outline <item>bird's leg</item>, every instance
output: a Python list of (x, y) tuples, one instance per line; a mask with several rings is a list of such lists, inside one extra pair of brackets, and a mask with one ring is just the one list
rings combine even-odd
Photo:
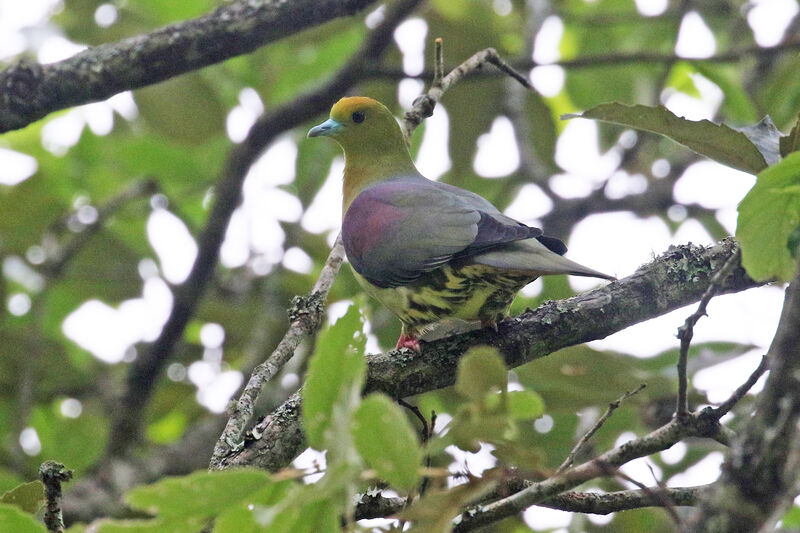
[(401, 334), (397, 342), (395, 349), (408, 348), (417, 352), (421, 352), (420, 344), (414, 332), (409, 329), (403, 324)]
[(496, 334), (498, 331), (498, 321), (500, 321), (504, 318), (500, 315), (499, 319), (482, 319), (480, 323), (481, 323), (481, 327), (485, 328), (486, 327), (490, 327)]

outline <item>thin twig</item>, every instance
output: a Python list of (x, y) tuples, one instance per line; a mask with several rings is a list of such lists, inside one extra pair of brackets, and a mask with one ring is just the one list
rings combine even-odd
[(50, 533), (62, 533), (64, 530), (64, 526), (61, 507), (62, 501), (62, 490), (61, 483), (71, 480), (73, 473), (71, 470), (67, 470), (64, 465), (53, 461), (45, 461), (40, 467), (39, 472), (40, 478), (45, 487), (46, 509), (44, 517), (44, 522), (47, 528)]
[(751, 374), (745, 382), (735, 390), (733, 394), (724, 402), (717, 407), (710, 410), (711, 414), (718, 419), (728, 413), (747, 393), (758, 380), (766, 371), (769, 365), (769, 361), (766, 355), (762, 357), (758, 366)]
[(338, 236), (317, 281), (309, 294), (303, 298), (295, 298), (290, 314), (292, 321), (288, 330), (269, 357), (255, 368), (230, 417), (215, 447), (210, 464), (212, 469), (220, 468), (222, 459), (231, 451), (237, 449), (243, 442), (243, 437), (246, 427), (253, 415), (258, 398), (265, 384), (271, 380), (291, 358), (301, 342), (316, 332), (322, 325), (324, 313), (324, 303), (344, 259), (344, 249), (340, 235)]
[(424, 444), (427, 440), (429, 433), (428, 423), (426, 418), (423, 416), (418, 407), (405, 401), (404, 399), (398, 398), (397, 400), (398, 404), (412, 412), (420, 421), (422, 425), (422, 428), (420, 432), (421, 438), (421, 442)]
[[(655, 480), (660, 485), (657, 487), (650, 487), (630, 476), (616, 469), (613, 474), (617, 477), (633, 484), (652, 498), (653, 502), (658, 504), (667, 511), (674, 523), (679, 527), (681, 526), (681, 521), (673, 504), (665, 495), (662, 487), (658, 479)], [(654, 478), (656, 477), (652, 468), (649, 463), (647, 465)]]
[(452, 86), (473, 72), (482, 68), (484, 64), (489, 63), (530, 89), (530, 83), (525, 75), (520, 73), (503, 60), (493, 48), (487, 48), (475, 54), (449, 72), (442, 80), (441, 84), (431, 86), (428, 92), (415, 99), (411, 110), (405, 113), (402, 127), (405, 138), (409, 140), (413, 132), (422, 122), (426, 118), (432, 116), (434, 108), (446, 91)]
[(434, 64), (434, 75), (432, 85), (432, 87), (439, 88), (441, 87), (444, 75), (443, 54), (443, 42), (441, 37), (435, 39), (434, 43), (435, 47)]
[[(635, 490), (624, 490), (606, 493), (569, 491), (535, 504), (537, 506), (571, 512), (605, 515), (622, 511), (652, 507), (662, 504), (652, 499), (651, 491)], [(371, 496), (364, 495), (357, 505), (355, 513), (356, 520), (388, 517), (401, 511), (406, 503), (406, 498), (397, 497)], [(695, 506), (701, 494), (709, 489), (711, 485), (705, 486), (666, 488), (663, 492), (664, 499), (672, 506)], [(515, 490), (522, 490), (518, 486)]]
[(596, 422), (580, 439), (557, 470), (555, 474), (560, 474), (572, 465), (577, 455), (583, 447), (588, 441), (603, 425), (612, 415), (615, 410), (619, 407), (622, 402), (644, 389), (647, 384), (642, 384), (634, 390), (625, 392), (624, 394), (609, 404), (606, 411)]
[(147, 196), (154, 194), (160, 190), (156, 181), (150, 178), (145, 178), (134, 182), (97, 208), (97, 215), (94, 221), (86, 225), (69, 240), (51, 254), (47, 261), (43, 263), (40, 269), (48, 278), (57, 279), (62, 275), (66, 266), (77, 253), (81, 251), (93, 235), (106, 226), (107, 221), (129, 202)]
[(592, 479), (608, 475), (620, 466), (637, 458), (644, 457), (669, 448), (678, 442), (688, 437), (700, 437), (711, 438), (722, 427), (718, 424), (711, 426), (708, 419), (697, 413), (691, 413), (681, 420), (676, 418), (649, 434), (628, 442), (606, 452), (594, 459), (539, 482), (534, 482), (522, 490), (492, 503), (483, 505), (474, 513), (464, 513), (456, 519), (453, 531), (460, 533), (474, 530), (520, 512), (530, 506), (544, 501)]
[(727, 455), (724, 469), (715, 489), (706, 497), (692, 526), (692, 531), (700, 532), (721, 531), (759, 531), (786, 499), (796, 497), (790, 491), (794, 488), (798, 475), (797, 471), (788, 471), (786, 466), (795, 466), (791, 451), (798, 438), (798, 415), (800, 411), (800, 291), (800, 265), (798, 265), (791, 282), (786, 289), (783, 307), (777, 330), (768, 350), (769, 372), (763, 390), (759, 393), (755, 411), (746, 418), (734, 443)]
[(740, 249), (737, 245), (723, 265), (712, 278), (708, 287), (701, 298), (696, 311), (686, 319), (685, 323), (679, 328), (677, 336), (680, 340), (680, 353), (677, 365), (678, 377), (678, 391), (676, 411), (676, 416), (681, 417), (685, 416), (689, 413), (688, 400), (688, 385), (687, 370), (688, 352), (693, 335), (693, 329), (699, 319), (706, 314), (707, 304), (717, 293), (722, 282), (739, 263)]

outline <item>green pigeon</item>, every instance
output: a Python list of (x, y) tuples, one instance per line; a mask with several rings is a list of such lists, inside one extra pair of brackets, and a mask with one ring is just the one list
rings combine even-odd
[(475, 193), (450, 185), (429, 180), (416, 169), (397, 121), (384, 105), (368, 97), (345, 97), (332, 107), (329, 119), (308, 131), (308, 137), (328, 136), (339, 143), (345, 154), (342, 237), (347, 257), (361, 286), (400, 319), (403, 329), (396, 346), (420, 351), (418, 337), (438, 321), (453, 318), (493, 325), (504, 318), (517, 292), (542, 275), (567, 274), (612, 280), (616, 278), (581, 265), (562, 256), (567, 248), (561, 240), (543, 235), (542, 229), (528, 226), (504, 215), (486, 199)]

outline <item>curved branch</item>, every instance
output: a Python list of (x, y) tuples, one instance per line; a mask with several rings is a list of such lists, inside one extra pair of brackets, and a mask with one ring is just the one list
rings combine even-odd
[[(497, 348), (511, 368), (543, 357), (561, 348), (602, 338), (633, 325), (699, 300), (707, 288), (714, 273), (729, 257), (735, 245), (733, 239), (727, 239), (709, 248), (688, 245), (671, 248), (661, 256), (628, 277), (587, 293), (565, 300), (546, 303), (539, 308), (499, 324), (498, 333), (489, 328), (457, 335), (423, 345), (422, 354), (395, 351), (369, 356), (366, 391), (380, 390), (394, 397), (403, 397), (448, 386), (454, 384), (458, 359), (470, 347), (479, 344), (488, 344)], [(253, 466), (274, 470), (285, 466), (303, 449), (305, 441), (299, 418), (301, 396), (296, 393), (255, 427), (261, 438), (248, 443), (246, 447), (222, 461), (222, 467)], [(736, 292), (758, 286), (739, 265), (720, 287), (720, 293)]]
[(77, 105), (106, 99), (120, 92), (145, 86), (252, 51), (266, 44), (335, 18), (354, 14), (376, 0), (296, 0), (287, 2), (275, 0), (242, 0), (222, 6), (202, 17), (177, 23), (115, 43), (104, 44), (90, 48), (65, 60), (45, 65), (23, 60), (0, 72), (0, 133), (24, 127), (54, 111)]

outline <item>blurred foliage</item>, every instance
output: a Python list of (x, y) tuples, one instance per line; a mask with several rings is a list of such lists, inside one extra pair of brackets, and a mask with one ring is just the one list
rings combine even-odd
[[(2, 263), (0, 329), (0, 492), (35, 478), (40, 461), (53, 458), (75, 470), (76, 478), (90, 475), (105, 449), (110, 415), (126, 374), (127, 362), (104, 363), (64, 335), (63, 320), (87, 301), (96, 299), (120, 311), (142, 296), (145, 279), (164, 275), (164, 265), (148, 237), (148, 222), (156, 209), (169, 209), (196, 239), (204, 226), (231, 141), (227, 134), (235, 109), (247, 111), (242, 90), (252, 88), (268, 111), (325, 82), (355, 51), (368, 31), (362, 14), (310, 29), (254, 52), (132, 93), (139, 113), (129, 119), (114, 111), (111, 132), (90, 128), (90, 108), (65, 110), (0, 138), (0, 146), (35, 157), (38, 167), (32, 176), (17, 185), (0, 185), (0, 259)], [(719, 0), (691, 4), (713, 34), (718, 54), (732, 53), (726, 62), (672, 57), (686, 3), (671, 0), (664, 14), (643, 17), (632, 0), (571, 0), (543, 2), (547, 9), (532, 14), (531, 1), (430, 0), (414, 15), (426, 22), (425, 64), (429, 71), (432, 37), (443, 37), (447, 65), (452, 66), (489, 45), (522, 70), (529, 67), (535, 28), (547, 16), (564, 27), (557, 48), (565, 62), (563, 86), (554, 95), (524, 94), (489, 69), (451, 89), (441, 101), (449, 119), (448, 156), (453, 165), (439, 179), (478, 192), (504, 209), (524, 185), (533, 184), (550, 198), (554, 209), (540, 219), (546, 228), (565, 200), (551, 190), (549, 176), (562, 172), (555, 151), (566, 124), (558, 117), (612, 102), (645, 106), (653, 113), (672, 94), (701, 97), (704, 83), (714, 84), (722, 96), (713, 121), (741, 127), (769, 114), (784, 135), (779, 141), (783, 162), (763, 171), (740, 212), (748, 227), (740, 231), (747, 266), (759, 277), (791, 277), (798, 242), (797, 159), (800, 61), (796, 53), (734, 53), (757, 46), (740, 0)], [(351, 394), (363, 380), (361, 327), (363, 318), (354, 309), (297, 357), (271, 385), (258, 413), (266, 413), (294, 390), (310, 367), (306, 397), (312, 445), (330, 449), (326, 477), (312, 486), (253, 472), (204, 473), (163, 481), (128, 493), (130, 508), (157, 518), (105, 524), (99, 531), (196, 531), (208, 517), (217, 517), (216, 531), (333, 531), (354, 493), (368, 489), (365, 468), (402, 491), (414, 488), (425, 449), (433, 467), (447, 467), (453, 458), (441, 450), (450, 444), (474, 451), (480, 442), (490, 442), (502, 466), (521, 466), (537, 473), (556, 468), (609, 402), (644, 382), (649, 386), (622, 406), (591, 441), (580, 460), (613, 446), (622, 432), (646, 433), (669, 418), (675, 395), (674, 350), (649, 359), (578, 346), (507, 373), (489, 351), (465, 360), (458, 386), (416, 397), (421, 412), (452, 416), (451, 431), (422, 446), (409, 428), (418, 424), (380, 396), (363, 400)], [(329, 235), (302, 217), (247, 213), (248, 257), (219, 268), (150, 403), (141, 454), (157, 455), (212, 416), (197, 400), (201, 395), (191, 369), (241, 370), (246, 374), (270, 352), (287, 327), (285, 311), (294, 295), (309, 292), (327, 256)], [(112, 42), (208, 12), (222, 2), (135, 0), (114, 3), (117, 19), (105, 28), (95, 23), (95, 13), (105, 0), (67, 0), (49, 23), (71, 40), (89, 45)], [(600, 148), (620, 153), (620, 172), (643, 179), (649, 192), (668, 179), (672, 185), (698, 155), (649, 133), (629, 144), (618, 125), (598, 124)], [(299, 124), (285, 136), (298, 147), (291, 177), (273, 186), (297, 199), (305, 215), (311, 211), (339, 150), (331, 143), (304, 139), (309, 124)], [(479, 140), (499, 117), (510, 117), (528, 163), (505, 177), (488, 179), (474, 169)], [(483, 490), (480, 480), (454, 491), (435, 479), (433, 490), (407, 516), (442, 529), (458, 508)], [(401, 116), (398, 85), (403, 79), (403, 54), (393, 47), (351, 92), (376, 96)], [(577, 515), (569, 531), (670, 531), (671, 523), (660, 509), (618, 513), (608, 525), (599, 526)], [(358, 300), (372, 333), (382, 348), (393, 346), (400, 324), (374, 301)], [(692, 372), (745, 353), (751, 347), (723, 341), (691, 347)], [(653, 457), (665, 480), (688, 469), (720, 446), (693, 442), (685, 456), (672, 464)], [(0, 531), (44, 531), (34, 519), (7, 503), (0, 503)], [(514, 311), (572, 294), (566, 279), (548, 279), (537, 296), (517, 298)], [(743, 136), (726, 127), (719, 137), (699, 135), (729, 162), (749, 151), (734, 146)], [(667, 198), (636, 205), (635, 215), (661, 218), (674, 232), (684, 219), (655, 206), (673, 203), (670, 185)], [(153, 180), (158, 192), (147, 191), (115, 205), (97, 228), (85, 208), (100, 212), (141, 180)], [(329, 304), (353, 300), (361, 292), (346, 265), (332, 290)], [(220, 323), (225, 331), (221, 364), (200, 340), (203, 324)], [(274, 218), (278, 251), (264, 251), (255, 218)], [(725, 233), (713, 209), (687, 210), (716, 238)], [(284, 250), (300, 247), (311, 259), (310, 272), (282, 262)], [(571, 220), (554, 225), (563, 239), (582, 217), (607, 209), (588, 203)], [(681, 132), (631, 120), (611, 120), (681, 140)], [(257, 192), (270, 194), (272, 167), (257, 170)], [(77, 123), (80, 129), (71, 141), (53, 141), (53, 132)], [(496, 531), (530, 531), (514, 517), (496, 525)], [(20, 431), (34, 427), (38, 440), (20, 445)], [(186, 468), (203, 469), (208, 457), (199, 452)], [(427, 129), (423, 124), (412, 141), (415, 154)], [(143, 334), (126, 361), (153, 338)], [(80, 401), (78, 414), (64, 408), (68, 398)], [(730, 422), (735, 428), (748, 414), (744, 408)], [(23, 311), (10, 305), (13, 298), (30, 303)], [(670, 164), (666, 173), (653, 170), (662, 158)], [(612, 491), (620, 484), (604, 481), (593, 485)], [(692, 405), (708, 403), (702, 393), (694, 393)], [(797, 39), (794, 20), (784, 40)], [(796, 506), (786, 520), (799, 523)], [(639, 57), (662, 53), (663, 60)], [(759, 164), (737, 166), (759, 171)]]

